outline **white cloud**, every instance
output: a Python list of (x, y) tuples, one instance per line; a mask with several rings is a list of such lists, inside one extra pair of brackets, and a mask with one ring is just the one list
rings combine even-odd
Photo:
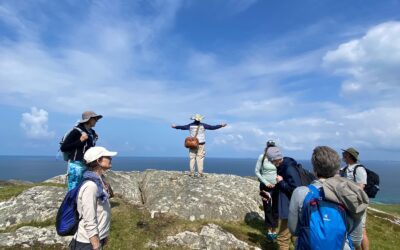
[(373, 97), (379, 97), (381, 101), (383, 99), (398, 102), (400, 91), (400, 86), (399, 82), (400, 76), (400, 22), (393, 21), (380, 24), (369, 29), (363, 37), (339, 45), (337, 49), (328, 52), (323, 59), (326, 66), (335, 72), (351, 78), (345, 80), (342, 85), (342, 94), (351, 96), (355, 94), (368, 96), (368, 98)]
[[(307, 73), (315, 63), (315, 55), (302, 55), (289, 58), (278, 58), (268, 54), (270, 50), (259, 49), (241, 54), (240, 59), (234, 62), (211, 52), (202, 53), (184, 45), (177, 51), (174, 42), (182, 43), (167, 33), (175, 21), (175, 16), (181, 5), (179, 1), (166, 2), (160, 1), (152, 5), (150, 14), (144, 16), (134, 9), (129, 17), (120, 18), (118, 4), (110, 6), (105, 1), (90, 6), (89, 15), (77, 25), (72, 25), (57, 48), (48, 47), (40, 38), (42, 29), (34, 29), (35, 35), (21, 36), (15, 43), (0, 43), (0, 95), (5, 97), (2, 102), (11, 105), (17, 102), (22, 106), (34, 106), (40, 102), (43, 107), (50, 111), (65, 112), (76, 114), (85, 109), (101, 110), (103, 114), (124, 117), (129, 116), (133, 117), (171, 119), (170, 113), (175, 114), (177, 118), (184, 117), (193, 112), (193, 108), (186, 104), (198, 99), (198, 106), (210, 117), (217, 116), (229, 109), (226, 114), (236, 116), (253, 114), (267, 106), (274, 107), (270, 102), (279, 103), (279, 98), (269, 98), (280, 94), (279, 78)], [(19, 21), (20, 25), (14, 26), (20, 33), (24, 33), (23, 24), (34, 25), (21, 15)], [(238, 6), (250, 6), (254, 1), (237, 1)], [(10, 19), (7, 15), (2, 19)], [(207, 105), (214, 102), (215, 106)], [(42, 12), (43, 17), (48, 13)], [(264, 103), (264, 99), (271, 100)]]
[[(210, 122), (224, 120), (230, 125), (216, 133), (213, 142), (225, 148), (254, 153), (263, 149), (266, 139), (275, 139), (286, 151), (309, 152), (315, 145), (356, 146), (387, 148), (392, 147), (400, 149), (399, 116), (398, 104), (400, 71), (400, 26), (399, 22), (385, 23), (372, 28), (362, 37), (343, 43), (323, 57), (324, 64), (329, 71), (339, 74), (344, 78), (340, 89), (344, 97), (351, 97), (344, 103), (335, 89), (324, 96), (304, 75), (318, 73), (323, 52), (321, 48), (301, 54), (279, 55), (287, 41), (287, 37), (272, 41), (248, 44), (227, 54), (210, 51), (200, 51), (186, 44), (183, 38), (170, 32), (174, 26), (176, 16), (182, 5), (180, 1), (156, 1), (148, 7), (144, 16), (135, 6), (129, 9), (129, 13), (123, 13), (124, 5), (97, 1), (88, 7), (88, 13), (60, 33), (55, 32), (60, 40), (53, 48), (40, 39), (46, 30), (11, 6), (0, 8), (0, 19), (15, 29), (17, 38), (13, 42), (0, 40), (0, 103), (27, 107), (39, 105), (50, 112), (79, 114), (84, 110), (94, 110), (107, 116), (147, 119), (158, 119), (177, 122), (183, 121), (196, 112), (205, 114)], [(48, 138), (52, 136), (47, 127), (47, 111), (32, 109), (21, 124), (31, 138)], [(244, 11), (256, 1), (233, 1), (231, 8), (232, 12)], [(299, 31), (289, 37), (290, 41), (296, 41), (303, 31)], [(289, 90), (287, 86), (297, 81), (302, 85)], [(311, 27), (309, 33), (318, 33), (323, 27)], [(300, 92), (308, 92), (309, 96), (305, 98)], [(40, 12), (40, 16), (47, 16), (45, 12)]]
[(22, 119), (20, 124), (23, 129), (28, 137), (34, 139), (46, 139), (53, 138), (54, 136), (54, 132), (50, 131), (49, 132), (48, 123), (48, 112), (42, 109), (37, 109), (36, 107), (32, 107), (30, 113), (23, 113), (22, 115)]
[[(289, 97), (279, 97), (277, 98), (272, 98), (265, 100), (256, 101), (252, 100), (246, 100), (241, 102), (238, 107), (226, 111), (225, 113), (230, 115), (234, 115), (238, 117), (253, 117), (266, 116), (262, 118), (270, 118), (287, 114), (290, 109), (293, 108), (293, 104), (294, 100)], [(282, 109), (283, 106), (286, 109)]]

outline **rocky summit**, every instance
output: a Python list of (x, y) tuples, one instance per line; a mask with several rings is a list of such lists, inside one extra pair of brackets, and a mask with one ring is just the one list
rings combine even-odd
[[(184, 172), (170, 171), (148, 170), (143, 172), (126, 172), (112, 171), (108, 172), (106, 176), (112, 187), (115, 194), (119, 195), (124, 199), (129, 202), (136, 205), (143, 205), (154, 216), (159, 213), (164, 213), (181, 217), (192, 221), (202, 219), (209, 220), (242, 221), (248, 213), (256, 212), (262, 214), (260, 207), (262, 204), (258, 194), (259, 187), (258, 181), (233, 175), (217, 174), (206, 174), (205, 177), (191, 177)], [(63, 183), (66, 181), (59, 176), (56, 177), (45, 182)]]
[[(186, 172), (151, 170), (147, 170), (143, 172), (131, 172), (111, 171), (106, 174), (107, 179), (110, 183), (116, 195), (131, 204), (140, 206), (147, 210), (153, 218), (161, 214), (175, 216), (192, 221), (198, 220), (211, 221), (242, 221), (249, 217), (257, 217), (264, 216), (260, 208), (261, 202), (258, 193), (258, 181), (238, 176), (221, 174), (207, 174), (203, 177), (190, 177)], [(6, 201), (0, 202), (0, 229), (5, 229), (10, 226), (32, 221), (43, 221), (54, 218), (66, 192), (65, 188), (46, 185), (33, 187)], [(218, 247), (219, 241), (225, 241), (237, 245), (236, 249), (248, 249), (245, 242), (239, 242), (228, 234), (224, 234), (223, 230), (212, 225), (207, 225), (197, 236), (187, 231), (167, 239), (162, 244), (173, 245), (177, 242), (185, 241), (188, 237), (193, 239), (192, 246), (200, 243), (205, 244), (202, 249), (226, 249)], [(31, 235), (42, 235), (42, 241), (48, 244), (52, 242), (66, 244), (63, 240), (58, 239), (54, 233), (54, 227), (42, 228), (22, 227), (15, 232), (0, 234), (0, 239), (6, 237), (8, 240), (6, 246), (17, 244), (30, 244), (32, 239), (19, 240), (22, 231), (31, 230)], [(57, 176), (44, 182), (55, 183), (61, 184), (65, 183), (65, 176)], [(220, 233), (220, 237), (212, 237), (207, 234), (212, 231)]]

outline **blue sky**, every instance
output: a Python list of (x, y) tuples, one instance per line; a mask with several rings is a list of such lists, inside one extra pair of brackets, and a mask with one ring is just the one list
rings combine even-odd
[(351, 146), (359, 148), (361, 159), (400, 160), (400, 1), (268, 1), (246, 0), (206, 1), (44, 1), (17, 1), (0, 1), (0, 110), (2, 117), (0, 155), (56, 155), (60, 138), (71, 128), (84, 110), (93, 110), (105, 116), (95, 127), (100, 137), (98, 143), (125, 156), (187, 156), (187, 151), (182, 145), (187, 133), (169, 128), (172, 123), (183, 125), (189, 123), (191, 114), (198, 113), (206, 116), (204, 122), (211, 124), (228, 123), (228, 127), (207, 133), (207, 154), (212, 157), (255, 157), (262, 152), (266, 139), (275, 139), (286, 155), (309, 160), (313, 148), (318, 145), (328, 145), (338, 150)]

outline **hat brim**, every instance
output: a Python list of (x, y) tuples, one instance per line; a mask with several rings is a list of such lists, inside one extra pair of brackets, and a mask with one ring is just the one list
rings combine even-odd
[(192, 118), (191, 116), (191, 120), (200, 121), (204, 119), (204, 116), (197, 117), (193, 116)]
[(97, 118), (98, 121), (100, 119), (104, 116), (100, 115), (95, 115), (97, 116), (92, 116), (86, 119), (80, 120), (79, 123), (84, 123), (88, 122), (91, 118)]
[(342, 151), (347, 153), (354, 157), (358, 162), (359, 157), (358, 159), (358, 155), (353, 154), (353, 153), (348, 151), (345, 149), (341, 149)]
[(103, 152), (102, 156), (111, 157), (118, 155), (117, 154), (117, 152), (113, 151), (108, 151), (104, 153)]

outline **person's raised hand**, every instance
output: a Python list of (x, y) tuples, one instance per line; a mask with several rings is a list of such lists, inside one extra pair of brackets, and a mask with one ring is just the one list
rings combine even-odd
[(174, 124), (171, 125), (172, 128), (176, 128), (176, 125)]
[(80, 139), (81, 142), (83, 142), (87, 140), (88, 138), (88, 134), (84, 132), (82, 132)]
[(226, 123), (222, 123), (221, 125), (222, 127), (226, 127), (228, 125)]

